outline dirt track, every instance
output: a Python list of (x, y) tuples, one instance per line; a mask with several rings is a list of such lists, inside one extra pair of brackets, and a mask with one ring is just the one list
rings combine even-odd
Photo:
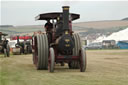
[(68, 68), (67, 64), (65, 67), (61, 67), (57, 65), (55, 69), (55, 73), (50, 73), (46, 70), (36, 70), (35, 66), (32, 63), (32, 55), (12, 55), (12, 56), (8, 58), (4, 58), (1, 54), (0, 57), (0, 85), (127, 85), (128, 83), (128, 50), (89, 50), (88, 52), (87, 50), (88, 62), (87, 71), (83, 73), (79, 72), (79, 68), (78, 70), (74, 70), (68, 69)]

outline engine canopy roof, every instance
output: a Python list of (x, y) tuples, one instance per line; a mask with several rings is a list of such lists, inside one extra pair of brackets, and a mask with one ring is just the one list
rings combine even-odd
[[(62, 12), (52, 12), (50, 13), (46, 13), (40, 14), (34, 18), (37, 20), (45, 20), (54, 19), (58, 19), (56, 18), (63, 14)], [(71, 13), (70, 14), (72, 18), (72, 21), (80, 18), (80, 15), (79, 14)]]
[(1, 35), (6, 36), (9, 35), (1, 32), (0, 32), (0, 36), (3, 36)]

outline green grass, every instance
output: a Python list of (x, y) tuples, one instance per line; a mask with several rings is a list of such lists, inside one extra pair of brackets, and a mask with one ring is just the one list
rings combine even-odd
[(35, 66), (32, 63), (32, 55), (12, 55), (11, 57), (7, 58), (2, 57), (2, 55), (0, 55), (0, 85), (127, 85), (128, 83), (128, 50), (87, 50), (88, 63), (86, 72), (79, 72), (79, 69), (75, 69), (75, 70), (68, 69), (68, 66), (66, 65), (63, 67), (58, 66), (60, 65), (56, 65), (54, 73), (49, 73), (48, 70), (36, 70)]

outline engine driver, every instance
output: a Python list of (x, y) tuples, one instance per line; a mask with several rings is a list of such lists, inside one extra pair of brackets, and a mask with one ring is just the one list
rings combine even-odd
[(47, 20), (47, 23), (45, 25), (45, 30), (48, 35), (48, 38), (49, 44), (52, 43), (52, 36), (53, 24), (49, 21), (51, 20)]
[(49, 21), (51, 20), (47, 20), (47, 23), (45, 25), (45, 30), (47, 33), (52, 32), (53, 26), (53, 24)]

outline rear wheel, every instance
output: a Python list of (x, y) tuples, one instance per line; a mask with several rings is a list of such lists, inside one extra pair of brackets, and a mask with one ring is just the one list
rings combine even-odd
[(80, 65), (79, 66), (79, 61), (72, 61), (68, 63), (69, 68), (72, 69), (79, 69)]
[[(81, 48), (81, 39), (78, 33), (74, 33), (76, 34), (73, 34), (73, 37), (75, 45), (73, 49), (73, 56), (79, 56), (79, 52)], [(80, 68), (79, 61), (72, 61), (68, 63), (69, 68), (72, 69), (79, 69)]]
[(32, 53), (32, 56), (33, 64), (36, 64), (35, 59), (35, 53)]
[(55, 58), (54, 49), (52, 48), (50, 48), (49, 61), (48, 65), (49, 67), (49, 72), (54, 72), (54, 70)]
[(49, 68), (48, 67), (48, 52), (49, 54), (48, 47), (48, 42), (47, 35), (45, 34), (42, 34), (35, 36), (34, 43), (35, 43), (34, 48), (33, 59), (34, 63), (36, 66), (38, 70), (45, 69)]
[(33, 36), (32, 41), (32, 56), (33, 64), (35, 64), (35, 56), (36, 58), (35, 51), (35, 43), (33, 43), (37, 41), (34, 41), (35, 36)]
[(65, 65), (64, 62), (59, 63), (62, 65), (60, 66), (64, 66)]

